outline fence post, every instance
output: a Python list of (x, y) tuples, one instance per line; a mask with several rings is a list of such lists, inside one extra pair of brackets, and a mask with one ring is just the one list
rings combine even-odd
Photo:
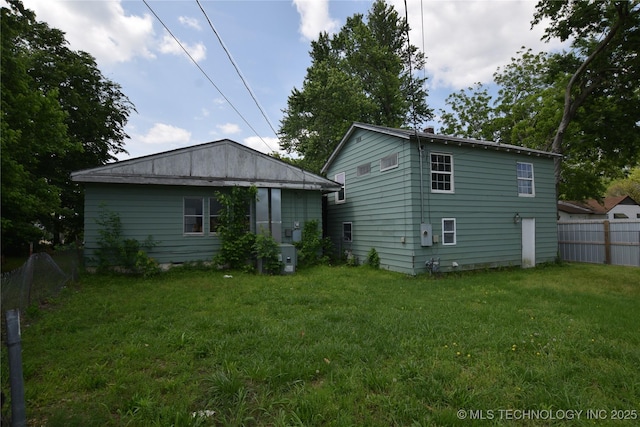
[(11, 393), (11, 425), (15, 427), (21, 427), (26, 426), (26, 419), (24, 395), (24, 389), (21, 354), (20, 321), (20, 315), (18, 309), (14, 309), (6, 311), (8, 356)]
[(605, 255), (605, 264), (611, 264), (611, 248), (610, 227), (610, 223), (607, 219), (603, 222), (604, 228), (604, 233)]

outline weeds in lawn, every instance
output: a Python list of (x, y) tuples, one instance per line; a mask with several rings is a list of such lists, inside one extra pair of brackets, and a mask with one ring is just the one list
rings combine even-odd
[[(413, 278), (370, 268), (310, 268), (289, 276), (258, 276), (234, 272), (228, 280), (219, 271), (197, 269), (176, 270), (151, 278), (86, 276), (37, 317), (23, 324), (23, 355), (28, 415), (33, 425), (177, 425), (476, 425), (458, 418), (457, 410), (538, 409), (640, 409), (640, 338), (637, 332), (637, 308), (640, 301), (640, 270), (613, 266), (568, 265), (529, 270), (513, 270), (444, 276), (435, 281), (428, 276)], [(3, 360), (3, 390), (7, 387), (6, 364)], [(514, 424), (508, 421), (492, 420), (489, 424)], [(577, 425), (590, 424), (584, 419), (568, 423)]]

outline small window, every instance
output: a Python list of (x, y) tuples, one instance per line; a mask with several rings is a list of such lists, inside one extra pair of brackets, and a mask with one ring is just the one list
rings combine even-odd
[(622, 213), (614, 213), (613, 216), (614, 219), (627, 219), (629, 218), (626, 214)]
[(535, 194), (534, 183), (533, 164), (527, 163), (517, 162), (517, 176), (518, 196), (534, 196)]
[(343, 241), (348, 242), (352, 242), (352, 223), (350, 222), (344, 222), (343, 225)]
[(342, 185), (342, 189), (339, 191), (335, 193), (335, 202), (338, 203), (344, 203), (346, 200), (346, 191), (345, 193), (346, 180), (345, 176), (346, 176), (345, 172), (342, 172), (335, 175), (335, 181)]
[(184, 210), (183, 229), (186, 234), (203, 234), (203, 198), (184, 198)]
[(384, 171), (398, 167), (398, 153), (394, 153), (385, 157), (380, 160), (380, 172)]
[(364, 164), (357, 167), (357, 171), (356, 176), (361, 176), (369, 174), (371, 170), (371, 164), (369, 163), (365, 164)]
[(452, 218), (442, 218), (442, 239), (443, 245), (456, 245), (456, 219)]
[(451, 154), (435, 153), (431, 153), (430, 157), (431, 173), (431, 188), (432, 192), (449, 193), (454, 193), (453, 167), (453, 159)]
[(214, 196), (209, 199), (209, 233), (216, 233), (220, 222), (220, 212), (222, 208), (222, 204)]

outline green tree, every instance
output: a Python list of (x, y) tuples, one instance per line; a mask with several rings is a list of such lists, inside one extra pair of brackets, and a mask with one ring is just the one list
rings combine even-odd
[[(499, 142), (552, 151), (554, 138), (562, 115), (564, 87), (581, 60), (578, 52), (555, 54), (544, 53), (532, 54), (530, 50), (522, 50), (512, 63), (494, 73), (494, 81), (498, 88), (496, 97), (488, 96), (488, 87), (479, 84), (473, 88), (450, 95), (446, 100), (451, 111), (442, 112), (443, 132), (468, 137), (493, 140)], [(623, 171), (636, 163), (640, 149), (640, 135), (637, 130), (640, 113), (640, 100), (637, 89), (625, 90), (614, 84), (609, 87), (595, 90), (588, 102), (581, 106), (563, 136), (563, 147), (564, 164), (558, 189), (559, 197), (567, 199), (582, 199), (599, 196), (604, 193), (606, 181), (620, 176)]]
[(631, 169), (627, 177), (612, 181), (607, 189), (606, 196), (616, 196), (629, 195), (635, 202), (640, 203), (640, 166), (637, 166)]
[(311, 63), (301, 89), (294, 88), (289, 98), (280, 127), (281, 147), (290, 152), (295, 151), (304, 156), (303, 165), (311, 170), (318, 172), (352, 123), (357, 121), (392, 127), (415, 126), (431, 118), (432, 112), (426, 104), (425, 78), (413, 76), (411, 70), (422, 68), (425, 62), (424, 54), (414, 46), (409, 44), (407, 20), (400, 17), (395, 9), (381, 0), (376, 0), (368, 14), (366, 23), (362, 14), (357, 14), (349, 18), (338, 34), (333, 36), (323, 33), (311, 45)]
[(43, 230), (37, 226), (38, 220), (56, 211), (60, 205), (59, 189), (44, 176), (37, 174), (41, 162), (48, 158), (57, 158), (66, 151), (80, 149), (73, 145), (67, 136), (66, 115), (59, 103), (57, 90), (42, 91), (28, 73), (30, 64), (26, 42), (21, 36), (29, 31), (34, 18), (32, 13), (23, 9), (21, 4), (13, 4), (16, 13), (2, 7), (1, 28), (2, 51), (1, 70), (1, 106), (0, 123), (2, 135), (1, 142), (1, 156), (2, 252), (6, 253), (40, 237)]
[(35, 14), (16, 0), (8, 0), (9, 8), (2, 7), (2, 78), (1, 82), (2, 114), (2, 251), (16, 249), (25, 243), (39, 238), (45, 230), (56, 240), (62, 231), (72, 240), (81, 232), (83, 220), (83, 197), (78, 185), (70, 182), (70, 171), (98, 166), (115, 159), (115, 155), (125, 151), (123, 145), (127, 136), (124, 130), (129, 114), (134, 108), (117, 84), (105, 78), (98, 69), (94, 59), (86, 52), (75, 52), (68, 48), (63, 32), (36, 20)]
[[(573, 38), (573, 51), (579, 59), (577, 67), (573, 71), (565, 85), (562, 114), (551, 144), (552, 151), (556, 153), (564, 153), (566, 146), (564, 139), (570, 124), (580, 112), (581, 107), (586, 106), (589, 98), (601, 98), (613, 95), (614, 98), (630, 96), (638, 98), (638, 89), (640, 58), (637, 53), (640, 42), (640, 4), (638, 0), (612, 1), (608, 2), (572, 0), (567, 1), (539, 0), (532, 24), (536, 25), (543, 21), (548, 22), (543, 41), (556, 37), (563, 41)], [(602, 103), (597, 100), (591, 102), (591, 107), (598, 105), (597, 109), (586, 113), (605, 119), (608, 114), (601, 114)], [(555, 175), (557, 184), (560, 182), (561, 161), (556, 161)], [(639, 115), (634, 115), (631, 128), (637, 133)], [(625, 125), (627, 121), (616, 121), (616, 124)], [(639, 112), (636, 99), (634, 113)]]

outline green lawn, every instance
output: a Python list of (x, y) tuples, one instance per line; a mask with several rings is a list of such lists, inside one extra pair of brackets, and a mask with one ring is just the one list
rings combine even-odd
[[(292, 276), (270, 277), (213, 271), (175, 270), (150, 279), (110, 276), (86, 276), (49, 305), (29, 313), (22, 326), (23, 364), (29, 425), (89, 426), (122, 425), (277, 425), (401, 426), (410, 425), (608, 425), (633, 426), (640, 422), (640, 268), (574, 264), (525, 270), (516, 269), (449, 275), (435, 279), (428, 276), (414, 277), (362, 267), (322, 267), (301, 271)], [(2, 389), (8, 392), (6, 350), (3, 346)], [(636, 420), (614, 421), (616, 415)]]

